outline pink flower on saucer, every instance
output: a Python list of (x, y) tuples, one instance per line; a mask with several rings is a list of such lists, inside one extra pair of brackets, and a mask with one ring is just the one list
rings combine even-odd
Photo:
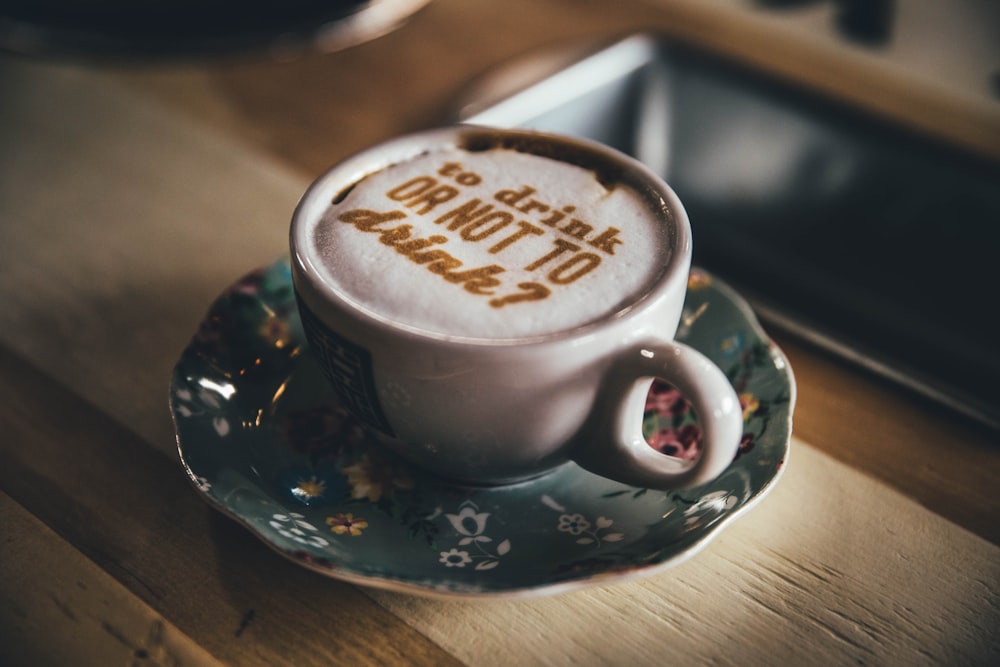
[(690, 423), (677, 429), (665, 428), (656, 433), (650, 438), (649, 443), (653, 448), (664, 454), (686, 460), (694, 460), (699, 455), (702, 436), (701, 430), (696, 424)]

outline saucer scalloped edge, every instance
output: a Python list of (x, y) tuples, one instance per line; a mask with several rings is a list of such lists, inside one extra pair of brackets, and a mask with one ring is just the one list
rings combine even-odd
[[(415, 469), (372, 443), (339, 404), (309, 354), (299, 322), (287, 258), (244, 276), (216, 300), (174, 368), (169, 397), (181, 461), (198, 491), (214, 507), (239, 522), (269, 546), (298, 563), (323, 574), (367, 586), (426, 595), (452, 597), (522, 597), (556, 593), (655, 573), (691, 557), (775, 486), (789, 453), (795, 384), (786, 358), (764, 333), (747, 304), (733, 290), (702, 269), (692, 271), (678, 339), (702, 351), (726, 372), (741, 398), (745, 429), (737, 457), (722, 475), (705, 486), (668, 492), (629, 487), (592, 474), (568, 463), (543, 477), (513, 485), (487, 488), (456, 485)], [(650, 446), (680, 458), (697, 456), (701, 432), (687, 402), (671, 388), (655, 381), (647, 399), (644, 427)]]

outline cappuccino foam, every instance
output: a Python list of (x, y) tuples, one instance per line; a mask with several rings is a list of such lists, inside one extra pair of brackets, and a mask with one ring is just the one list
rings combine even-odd
[(399, 162), (362, 179), (330, 205), (312, 231), (323, 280), (356, 305), (383, 318), (436, 335), (491, 339), (534, 337), (576, 328), (623, 309), (645, 293), (662, 270), (670, 251), (662, 209), (623, 183), (603, 183), (594, 172), (566, 162), (502, 147), (474, 152), (451, 147)]

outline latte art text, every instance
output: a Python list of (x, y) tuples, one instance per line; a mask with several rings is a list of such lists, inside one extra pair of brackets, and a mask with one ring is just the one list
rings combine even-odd
[[(494, 308), (548, 299), (560, 286), (567, 286), (599, 270), (603, 262), (613, 259), (625, 242), (620, 229), (613, 226), (599, 228), (575, 216), (576, 205), (558, 205), (544, 200), (533, 185), (499, 189), (489, 195), (483, 195), (483, 177), (453, 161), (447, 161), (432, 174), (414, 176), (385, 190), (385, 209), (355, 208), (340, 213), (336, 219), (362, 233), (371, 234), (380, 244), (393, 248), (400, 256), (476, 296), (481, 296)], [(462, 257), (464, 244), (480, 244), (495, 262), (470, 265)], [(532, 278), (505, 281), (506, 274)]]
[(402, 211), (391, 211), (383, 213), (362, 209), (356, 209), (341, 214), (338, 220), (354, 225), (359, 231), (377, 233), (380, 242), (391, 247), (414, 263), (424, 265), (431, 272), (440, 275), (449, 282), (460, 284), (470, 293), (481, 295), (491, 295), (492, 289), (501, 284), (493, 275), (504, 272), (504, 268), (494, 264), (473, 269), (461, 270), (464, 264), (441, 249), (426, 250), (431, 246), (447, 242), (447, 237), (436, 235), (426, 238), (411, 239), (413, 226), (405, 223), (395, 227), (383, 227), (383, 223), (406, 217)]

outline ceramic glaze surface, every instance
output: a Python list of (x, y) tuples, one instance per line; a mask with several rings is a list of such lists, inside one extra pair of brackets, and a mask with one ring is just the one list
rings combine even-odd
[[(295, 303), (288, 263), (284, 260), (245, 276), (216, 301), (175, 368), (169, 395), (180, 455), (191, 480), (211, 505), (240, 522), (276, 551), (318, 572), (364, 585), (430, 595), (459, 596), (523, 596), (553, 593), (658, 571), (694, 554), (728, 523), (761, 498), (779, 477), (788, 453), (795, 383), (782, 353), (767, 340), (744, 301), (705, 271), (693, 270), (678, 339), (701, 351), (724, 370), (741, 398), (745, 431), (736, 459), (719, 478), (703, 486), (673, 493), (631, 487), (590, 474), (571, 462), (538, 479), (502, 487), (465, 487), (444, 481), (412, 467), (367, 440), (359, 426), (338, 403), (307, 350)], [(668, 386), (655, 383), (646, 403), (643, 431), (652, 447), (681, 458), (694, 458), (699, 450), (701, 433), (687, 402)]]

